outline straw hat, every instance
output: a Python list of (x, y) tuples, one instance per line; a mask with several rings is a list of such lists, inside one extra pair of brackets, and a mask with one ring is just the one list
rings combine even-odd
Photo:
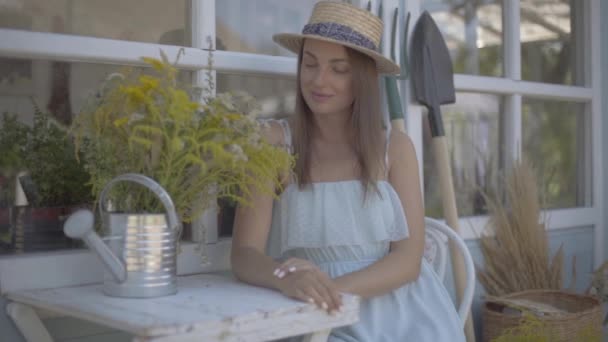
[(400, 67), (379, 52), (379, 47), (383, 30), (383, 24), (380, 18), (361, 8), (345, 3), (330, 1), (320, 1), (315, 5), (308, 23), (303, 29), (301, 34), (283, 33), (274, 35), (272, 40), (296, 54), (300, 52), (302, 43), (305, 38), (311, 38), (336, 43), (356, 50), (374, 59), (379, 73), (388, 74), (394, 74), (399, 73)]

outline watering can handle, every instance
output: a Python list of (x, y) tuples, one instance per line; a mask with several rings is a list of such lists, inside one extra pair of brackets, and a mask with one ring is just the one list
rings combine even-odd
[(171, 198), (164, 188), (152, 179), (141, 174), (131, 173), (128, 173), (117, 176), (106, 184), (100, 195), (99, 202), (99, 210), (102, 215), (104, 211), (104, 205), (106, 194), (115, 183), (123, 181), (128, 181), (137, 183), (147, 188), (157, 195), (157, 196), (162, 203), (166, 211), (169, 227), (178, 231), (181, 227), (180, 221), (178, 219), (173, 202)]

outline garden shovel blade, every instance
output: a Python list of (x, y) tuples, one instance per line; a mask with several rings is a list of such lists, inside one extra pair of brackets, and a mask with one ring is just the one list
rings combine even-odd
[(455, 102), (455, 96), (452, 63), (446, 44), (436, 24), (429, 13), (425, 11), (418, 20), (413, 33), (411, 55), (412, 81), (416, 100), (428, 108), (429, 123), (433, 137), (445, 135), (441, 114), (440, 105)]
[[(452, 63), (446, 44), (437, 26), (429, 13), (425, 11), (418, 20), (413, 33), (411, 55), (411, 74), (415, 96), (418, 102), (428, 107), (428, 116), (432, 139), (432, 149), (435, 159), (439, 180), (443, 212), (447, 223), (455, 232), (459, 233), (458, 214), (455, 200), (450, 161), (440, 108), (442, 104), (455, 103), (455, 96)], [(465, 267), (462, 257), (452, 245), (450, 249), (454, 280), (458, 301), (462, 299), (466, 283)], [(468, 342), (475, 341), (473, 322), (469, 314), (464, 326), (465, 334)]]

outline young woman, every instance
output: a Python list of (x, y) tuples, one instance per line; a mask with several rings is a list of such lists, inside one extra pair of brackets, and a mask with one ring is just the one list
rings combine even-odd
[(302, 34), (281, 34), (273, 36), (276, 42), (299, 54), (296, 117), (271, 123), (267, 135), (271, 143), (287, 145), (296, 157), (296, 164), (292, 174), (284, 177), (285, 189), (276, 202), (269, 196), (257, 194), (253, 206), (237, 208), (231, 258), (234, 273), (241, 281), (278, 290), (288, 296), (315, 304), (331, 313), (341, 308), (341, 291), (362, 296), (360, 319), (358, 323), (332, 331), (331, 341), (464, 341), (463, 329), (449, 295), (432, 269), (422, 258), (424, 246), (424, 214), (415, 150), (408, 136), (397, 131), (383, 128), (378, 86), (380, 73), (398, 73), (399, 67), (377, 52), (382, 30), (382, 21), (366, 11), (344, 3), (322, 1), (317, 4)]

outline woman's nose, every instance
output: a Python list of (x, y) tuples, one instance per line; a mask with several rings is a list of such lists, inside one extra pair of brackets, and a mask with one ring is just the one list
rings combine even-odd
[(322, 67), (318, 67), (317, 71), (314, 76), (313, 83), (316, 85), (324, 85), (326, 81), (327, 73), (327, 69)]

